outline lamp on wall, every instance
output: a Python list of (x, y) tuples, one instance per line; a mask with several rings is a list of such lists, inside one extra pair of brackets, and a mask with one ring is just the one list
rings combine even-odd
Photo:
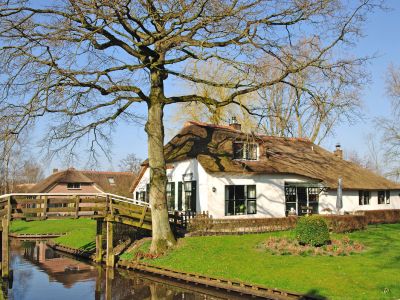
[(217, 187), (212, 187), (212, 192), (214, 192), (215, 193), (217, 189), (215, 188)]

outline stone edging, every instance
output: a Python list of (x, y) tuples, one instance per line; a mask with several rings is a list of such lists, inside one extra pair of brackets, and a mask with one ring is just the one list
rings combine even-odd
[(296, 299), (313, 300), (318, 298), (311, 296), (273, 289), (241, 282), (201, 275), (192, 273), (182, 272), (166, 268), (158, 267), (142, 263), (123, 261), (119, 261), (116, 266), (137, 271), (154, 274), (159, 276), (172, 278), (178, 280), (182, 280), (188, 283), (192, 283), (198, 285), (202, 285), (206, 287), (212, 287), (225, 290), (229, 292), (234, 292), (246, 295), (259, 297), (267, 299), (283, 300)]
[(47, 241), (47, 245), (55, 250), (82, 257), (87, 258), (92, 258), (93, 252), (87, 251), (69, 247), (54, 243), (53, 241), (49, 241), (48, 243)]
[(41, 239), (52, 238), (56, 238), (64, 235), (67, 233), (56, 233), (38, 234), (23, 234), (13, 233), (9, 233), (9, 237), (21, 239)]

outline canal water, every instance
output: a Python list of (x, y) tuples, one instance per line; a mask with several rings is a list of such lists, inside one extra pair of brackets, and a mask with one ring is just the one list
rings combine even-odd
[(224, 299), (247, 299), (242, 296), (231, 294), (221, 290), (209, 289), (163, 278), (141, 274), (132, 271), (106, 268), (84, 261), (80, 261), (75, 258), (53, 250), (47, 246), (45, 241), (24, 241), (11, 239), (11, 265), (13, 280), (9, 282), (8, 287), (3, 287), (9, 299), (21, 299), (61, 300), (66, 299), (70, 300), (103, 299), (107, 300), (112, 299), (165, 299), (169, 300), (182, 299), (207, 299), (211, 300)]

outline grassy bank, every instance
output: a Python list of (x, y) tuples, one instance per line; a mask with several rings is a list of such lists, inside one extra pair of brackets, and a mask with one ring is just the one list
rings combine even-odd
[[(275, 288), (324, 296), (333, 299), (392, 299), (400, 297), (400, 278), (399, 274), (400, 266), (399, 252), (400, 248), (400, 223), (389, 225), (370, 226), (367, 230), (355, 232), (348, 235), (352, 240), (356, 240), (364, 244), (366, 248), (362, 253), (346, 256), (287, 256), (273, 255), (258, 246), (270, 236), (291, 236), (293, 232), (284, 232), (252, 235), (232, 236), (193, 237), (181, 239), (176, 249), (164, 256), (156, 259), (145, 261), (152, 264), (178, 270), (243, 281)], [(132, 254), (125, 254), (124, 258), (132, 257)]]
[(85, 250), (91, 250), (95, 249), (95, 241), (96, 221), (88, 219), (66, 219), (62, 220), (55, 220), (33, 221), (28, 222), (19, 220), (13, 221), (10, 228), (10, 232), (18, 234), (49, 234), (47, 233), (66, 234), (62, 236), (54, 239), (56, 243), (73, 248)]

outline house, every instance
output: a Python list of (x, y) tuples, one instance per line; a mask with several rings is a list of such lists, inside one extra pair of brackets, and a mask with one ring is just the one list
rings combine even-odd
[[(326, 150), (304, 138), (287, 138), (243, 133), (239, 123), (234, 123), (228, 126), (222, 126), (188, 121), (183, 128), (165, 147), (165, 153), (167, 164), (167, 202), (170, 210), (208, 211), (214, 218), (229, 217), (280, 217), (290, 214), (304, 215), (308, 212), (317, 213), (335, 212), (339, 177), (341, 179), (343, 210), (348, 212), (377, 209), (400, 209), (400, 185), (342, 158), (342, 151), (339, 145), (333, 153)], [(131, 187), (135, 199), (148, 201), (149, 177), (148, 161), (142, 164), (141, 171)]]
[(110, 193), (131, 198), (130, 187), (135, 177), (134, 173), (128, 172), (89, 171), (85, 171), (77, 170), (73, 168), (69, 168), (69, 169), (61, 171), (54, 169), (53, 174), (38, 183), (31, 188), (29, 192), (32, 193), (80, 193), (78, 194), (87, 193)]

